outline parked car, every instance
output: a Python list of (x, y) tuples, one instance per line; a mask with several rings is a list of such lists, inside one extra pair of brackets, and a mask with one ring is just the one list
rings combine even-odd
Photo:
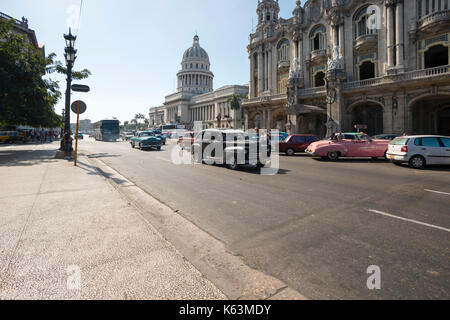
[(315, 135), (303, 135), (300, 134), (296, 135), (292, 135), (288, 137), (285, 141), (281, 141), (279, 144), (279, 152), (281, 153), (285, 153), (289, 156), (293, 156), (296, 153), (303, 152), (307, 149), (310, 144), (319, 140)]
[(20, 133), (16, 131), (3, 131), (1, 132), (0, 133), (0, 142), (2, 143), (6, 143), (25, 142), (26, 140), (25, 135), (24, 133)]
[(386, 158), (386, 153), (388, 149), (389, 141), (387, 140), (375, 140), (364, 134), (356, 133), (345, 133), (342, 140), (324, 140), (313, 143), (307, 148), (306, 152), (314, 157), (320, 157), (331, 161), (335, 161), (342, 157), (359, 157), (376, 159), (377, 158)]
[(380, 134), (382, 135), (378, 135), (371, 138), (377, 140), (387, 140), (391, 141), (398, 137), (399, 137), (399, 135), (391, 134)]
[(186, 150), (190, 151), (192, 146), (194, 142), (194, 134), (196, 134), (192, 131), (188, 132), (186, 132), (184, 136), (179, 137), (178, 144), (181, 148), (182, 150)]
[(78, 135), (78, 139), (83, 140), (84, 138), (83, 134), (79, 133)]
[[(229, 169), (236, 170), (243, 165), (255, 165), (261, 168), (269, 163), (270, 155), (270, 148), (267, 148), (267, 157), (261, 157), (260, 151), (261, 143), (259, 140), (247, 139), (243, 131), (239, 130), (230, 130), (208, 129), (202, 131), (196, 138), (191, 148), (191, 154), (194, 162), (198, 163), (217, 164), (221, 165), (226, 164)], [(204, 152), (210, 150), (210, 154)]]
[(438, 164), (446, 165), (446, 164), (450, 165), (450, 137), (438, 136), (406, 136), (402, 137), (399, 137), (393, 140), (389, 145), (387, 156), (394, 164), (399, 165), (407, 162), (411, 168), (418, 169), (422, 169), (429, 165), (440, 165)]
[(130, 139), (134, 137), (134, 133), (130, 132), (124, 132), (122, 135), (122, 139), (125, 141), (129, 141)]
[(154, 131), (152, 131), (155, 136), (160, 139), (161, 139), (162, 145), (166, 145), (167, 137), (163, 135), (162, 135), (160, 131), (152, 130)]
[(152, 131), (144, 131), (142, 132), (138, 132), (135, 137), (131, 138), (130, 141), (132, 148), (138, 148), (142, 150), (148, 149), (152, 150), (156, 150), (160, 151), (162, 146), (162, 142), (161, 139), (157, 138)]
[(289, 138), (289, 134), (288, 134), (285, 132), (279, 132), (279, 141), (284, 141)]

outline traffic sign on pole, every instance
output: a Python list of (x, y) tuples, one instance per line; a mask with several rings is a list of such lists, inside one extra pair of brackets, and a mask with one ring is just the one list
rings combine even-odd
[(90, 91), (90, 90), (89, 86), (83, 85), (81, 85), (75, 84), (71, 86), (72, 90), (76, 92), (84, 92), (86, 93)]
[(77, 114), (76, 134), (75, 139), (76, 139), (74, 161), (74, 165), (77, 166), (77, 158), (78, 144), (79, 124), (79, 115), (84, 113), (87, 109), (87, 107), (85, 103), (79, 100), (73, 103), (71, 107), (72, 111)]
[(76, 101), (72, 103), (71, 108), (72, 112), (82, 114), (86, 112), (87, 108), (86, 104), (82, 101)]

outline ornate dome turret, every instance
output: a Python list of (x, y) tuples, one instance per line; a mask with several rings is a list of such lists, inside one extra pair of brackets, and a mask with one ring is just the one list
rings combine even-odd
[(184, 52), (182, 62), (182, 67), (178, 74), (178, 91), (202, 94), (213, 91), (213, 81), (214, 75), (210, 70), (210, 61), (207, 52), (200, 46), (198, 34), (194, 36), (193, 45)]

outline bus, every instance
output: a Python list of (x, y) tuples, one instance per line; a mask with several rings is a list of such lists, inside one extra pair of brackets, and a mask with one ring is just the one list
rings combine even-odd
[(113, 142), (117, 141), (120, 137), (120, 122), (117, 120), (101, 120), (103, 121), (96, 122), (94, 125), (94, 136), (96, 141), (102, 141)]
[(183, 136), (186, 131), (186, 127), (184, 125), (172, 124), (167, 124), (159, 126), (159, 129), (162, 135), (170, 136), (172, 138), (176, 139), (180, 136)]

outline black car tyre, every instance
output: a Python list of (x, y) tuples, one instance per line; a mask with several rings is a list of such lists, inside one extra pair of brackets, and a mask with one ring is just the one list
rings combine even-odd
[(194, 149), (191, 153), (191, 155), (193, 163), (197, 163), (198, 164), (202, 163), (202, 160), (199, 152), (196, 152)]
[(295, 150), (291, 148), (290, 148), (286, 150), (286, 154), (289, 156), (294, 156), (295, 154)]
[(228, 169), (232, 170), (236, 170), (240, 167), (239, 166), (237, 162), (237, 159), (235, 159), (234, 158), (233, 163), (227, 165)]
[(337, 161), (339, 158), (339, 153), (337, 152), (329, 152), (327, 156), (327, 159), (331, 161)]
[(265, 167), (265, 164), (258, 162), (257, 165), (258, 168), (260, 169)]
[(158, 148), (157, 146), (157, 151), (161, 151), (161, 146), (159, 146)]
[(415, 169), (421, 169), (425, 168), (426, 164), (426, 161), (424, 157), (417, 155), (411, 158), (409, 162), (410, 167), (411, 167)]

